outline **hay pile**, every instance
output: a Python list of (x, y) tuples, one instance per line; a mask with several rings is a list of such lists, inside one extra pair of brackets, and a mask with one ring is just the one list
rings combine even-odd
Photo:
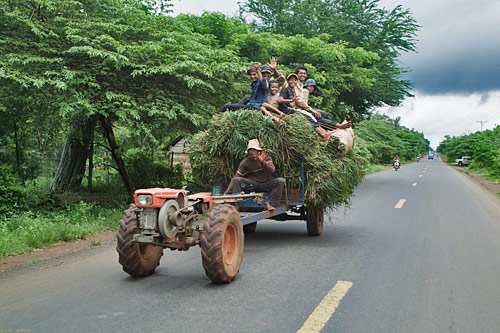
[(257, 138), (272, 157), (277, 169), (277, 175), (287, 178), (287, 186), (300, 187), (301, 179), (301, 161), (304, 160), (304, 168), (307, 179), (305, 195), (307, 207), (314, 209), (323, 209), (349, 203), (355, 186), (362, 180), (365, 160), (355, 149), (348, 152), (345, 146), (339, 143), (338, 138), (332, 136), (328, 142), (322, 142), (309, 123), (300, 115), (290, 115), (283, 118), (278, 126), (268, 117), (264, 116), (258, 111), (241, 110), (236, 112), (225, 112), (218, 121), (213, 122), (205, 132), (198, 133), (193, 139), (190, 151), (190, 161), (196, 180), (210, 189), (212, 185), (222, 182), (228, 183), (234, 175), (241, 160), (246, 157), (245, 151), (249, 140)]

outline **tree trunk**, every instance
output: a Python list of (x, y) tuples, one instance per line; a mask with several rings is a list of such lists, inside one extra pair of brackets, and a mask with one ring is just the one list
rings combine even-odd
[(89, 141), (89, 150), (88, 163), (89, 167), (88, 174), (88, 192), (92, 192), (93, 169), (94, 167), (93, 163), (94, 145), (94, 133), (96, 122), (96, 121), (95, 117), (91, 117), (91, 129)]
[(76, 119), (72, 124), (63, 151), (57, 172), (50, 189), (54, 192), (76, 191), (80, 189), (81, 184), (85, 171), (85, 165), (89, 152), (90, 139), (93, 128), (92, 124), (93, 120), (91, 118), (87, 119)]
[(16, 154), (16, 164), (19, 177), (22, 181), (24, 186), (24, 178), (21, 169), (20, 155), (20, 151), (18, 139), (18, 129), (16, 121), (14, 124), (15, 148)]
[(133, 194), (134, 190), (134, 186), (133, 182), (126, 169), (125, 164), (121, 156), (120, 149), (116, 142), (111, 122), (107, 117), (101, 116), (100, 120), (106, 137), (110, 146), (113, 158), (117, 165), (120, 174), (129, 194)]

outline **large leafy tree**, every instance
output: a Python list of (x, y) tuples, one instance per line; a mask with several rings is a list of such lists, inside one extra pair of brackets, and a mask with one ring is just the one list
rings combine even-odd
[[(234, 94), (233, 87), (227, 85), (241, 68), (239, 61), (231, 52), (217, 49), (212, 44), (212, 39), (192, 32), (161, 12), (161, 8), (168, 8), (168, 1), (113, 0), (93, 1), (57, 0), (53, 1), (33, 0), (0, 0), (0, 104), (2, 112), (23, 127), (28, 119), (58, 119), (68, 136), (53, 187), (55, 191), (77, 188), (81, 182), (93, 129), (99, 123), (111, 149), (115, 161), (129, 192), (133, 190), (133, 184), (127, 173), (113, 129), (116, 124), (123, 124), (131, 132), (130, 137), (145, 137), (156, 142), (170, 139), (176, 135), (191, 132), (203, 125), (222, 103)], [(21, 97), (15, 102), (8, 98), (14, 94)]]
[(415, 37), (419, 27), (409, 11), (398, 6), (391, 10), (379, 8), (378, 0), (248, 0), (239, 4), (241, 16), (251, 20), (258, 31), (265, 31), (280, 34), (287, 36), (300, 35), (310, 38), (326, 33), (328, 42), (346, 41), (349, 48), (361, 47), (366, 50), (376, 53), (380, 57), (375, 61), (365, 64), (366, 68), (374, 69), (378, 73), (373, 82), (369, 94), (360, 96), (357, 90), (345, 90), (339, 97), (338, 102), (353, 106), (356, 110), (365, 109), (386, 104), (396, 106), (407, 96), (411, 96), (412, 83), (400, 77), (408, 70), (399, 66), (396, 59), (400, 52), (410, 52), (415, 51)]

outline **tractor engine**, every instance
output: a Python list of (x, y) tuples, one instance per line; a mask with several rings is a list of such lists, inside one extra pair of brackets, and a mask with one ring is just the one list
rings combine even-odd
[(138, 219), (138, 228), (140, 233), (134, 234), (133, 241), (140, 243), (147, 243), (178, 250), (186, 250), (190, 247), (199, 244), (201, 233), (203, 226), (203, 219), (199, 219), (212, 205), (211, 193), (197, 193), (196, 195), (188, 196), (186, 191), (166, 188), (140, 189), (134, 193), (135, 204), (138, 209), (137, 215)]

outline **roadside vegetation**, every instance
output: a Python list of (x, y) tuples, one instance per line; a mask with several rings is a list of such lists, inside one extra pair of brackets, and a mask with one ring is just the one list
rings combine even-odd
[(241, 2), (241, 17), (229, 18), (220, 13), (168, 16), (170, 0), (132, 0), (74, 1), (0, 0), (0, 156), (0, 256), (22, 252), (56, 242), (84, 237), (101, 230), (114, 229), (134, 190), (143, 187), (187, 187), (193, 192), (207, 184), (196, 184), (195, 177), (169, 162), (169, 145), (180, 136), (190, 136), (205, 130), (224, 103), (237, 101), (248, 94), (248, 78), (243, 74), (246, 67), (255, 61), (266, 63), (271, 55), (278, 57), (278, 69), (290, 74), (297, 65), (307, 65), (309, 77), (316, 80), (318, 88), (311, 97), (311, 105), (328, 112), (334, 121), (353, 120), (358, 148), (371, 165), (389, 164), (396, 153), (407, 161), (428, 150), (429, 143), (422, 134), (399, 125), (400, 120), (373, 114), (373, 108), (385, 105), (396, 106), (411, 94), (412, 83), (400, 78), (407, 70), (396, 61), (399, 53), (415, 51), (415, 37), (418, 27), (410, 12), (399, 6), (392, 9), (380, 8), (378, 2), (336, 0), (318, 1), (297, 0), (290, 8), (288, 1), (249, 0)]
[(437, 151), (441, 153), (449, 163), (454, 163), (456, 159), (466, 156), (472, 157), (472, 162), (466, 169), (492, 181), (500, 181), (500, 125), (492, 130), (479, 131), (471, 134), (457, 137), (446, 136), (444, 141), (438, 146)]

